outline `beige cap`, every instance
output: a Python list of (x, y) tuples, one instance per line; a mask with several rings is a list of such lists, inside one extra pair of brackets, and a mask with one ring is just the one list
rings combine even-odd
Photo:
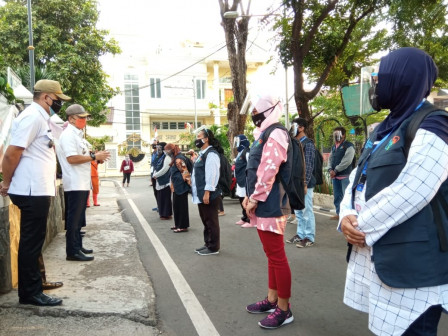
[(44, 80), (40, 80), (35, 84), (34, 89), (35, 92), (53, 93), (62, 100), (65, 101), (71, 100), (72, 99), (64, 94), (63, 94), (60, 83), (58, 81), (43, 79)]
[(67, 108), (65, 112), (67, 116), (71, 116), (76, 115), (82, 117), (90, 116), (90, 114), (86, 111), (82, 105), (77, 104), (73, 104)]

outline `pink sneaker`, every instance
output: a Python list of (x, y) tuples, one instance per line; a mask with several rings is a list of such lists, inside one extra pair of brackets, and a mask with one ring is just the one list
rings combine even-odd
[(242, 221), (244, 220), (240, 220), (235, 223), (237, 225), (242, 225), (246, 223), (247, 222)]
[(246, 222), (246, 223), (240, 226), (243, 228), (251, 228), (256, 227), (256, 225), (252, 225), (252, 224)]

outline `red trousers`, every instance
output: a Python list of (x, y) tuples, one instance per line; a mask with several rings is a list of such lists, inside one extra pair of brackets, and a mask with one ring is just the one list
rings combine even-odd
[(282, 235), (267, 231), (257, 230), (266, 255), (268, 259), (268, 282), (269, 289), (277, 290), (278, 296), (283, 299), (287, 299), (291, 297), (291, 273), (284, 247), (284, 236)]

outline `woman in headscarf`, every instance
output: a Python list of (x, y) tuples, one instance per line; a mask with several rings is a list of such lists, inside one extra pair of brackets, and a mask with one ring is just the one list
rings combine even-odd
[(190, 172), (188, 169), (189, 165), (191, 170), (191, 163), (188, 163), (189, 159), (184, 156), (177, 145), (171, 144), (167, 144), (165, 148), (165, 152), (169, 152), (172, 159), (170, 166), (171, 192), (172, 190), (174, 221), (175, 225), (171, 229), (176, 233), (187, 232), (189, 227), (188, 195), (190, 188), (189, 184), (190, 178)]
[(406, 136), (413, 118), (429, 110), (437, 110), (426, 100), (437, 77), (437, 66), (428, 54), (416, 48), (401, 48), (382, 58), (378, 73), (373, 74), (373, 87), (370, 97), (374, 109), (389, 109), (390, 113), (372, 134), (366, 143), (356, 169), (350, 176), (351, 185), (347, 188), (341, 207), (341, 220), (339, 226), (349, 244), (348, 266), (344, 297), (344, 303), (358, 310), (369, 313), (369, 328), (375, 335), (436, 335), (438, 323), (443, 309), (448, 310), (448, 250), (446, 242), (448, 229), (446, 200), (448, 196), (447, 178), (448, 174), (448, 115), (430, 115), (421, 122), (414, 139), (407, 143)]
[(123, 179), (122, 184), (123, 188), (125, 186), (125, 182), (127, 182), (127, 187), (129, 187), (130, 179), (131, 175), (134, 170), (134, 166), (132, 161), (130, 158), (129, 154), (127, 154), (126, 153), (125, 158), (122, 162), (120, 169), (120, 173), (121, 171), (123, 174)]
[(257, 324), (263, 328), (274, 329), (292, 322), (294, 318), (289, 306), (289, 299), (291, 295), (291, 273), (284, 247), (284, 234), (287, 217), (291, 212), (287, 195), (277, 176), (284, 169), (289, 145), (289, 136), (287, 130), (278, 122), (282, 114), (283, 107), (280, 101), (268, 94), (263, 94), (252, 99), (252, 119), (256, 127), (254, 131), (254, 139), (256, 139), (251, 148), (246, 172), (247, 176), (247, 181), (246, 185), (247, 195), (242, 203), (249, 216), (251, 225), (256, 226), (263, 248), (268, 259), (268, 291), (267, 296), (264, 300), (248, 305), (245, 309), (250, 313), (271, 313)]
[(153, 178), (156, 179), (157, 200), (158, 212), (161, 220), (168, 220), (172, 218), (172, 203), (171, 199), (170, 176), (170, 166), (172, 159), (172, 154), (170, 150), (165, 150), (166, 143), (164, 142), (159, 143), (164, 153), (159, 157), (154, 168)]
[(250, 224), (250, 220), (242, 204), (246, 195), (246, 169), (249, 156), (250, 142), (244, 134), (240, 134), (234, 138), (234, 148), (236, 148), (238, 153), (235, 159), (235, 166), (234, 173), (236, 180), (236, 190), (235, 194), (238, 196), (239, 200), (242, 210), (242, 216), (240, 220), (235, 223), (240, 226), (244, 228), (256, 227)]

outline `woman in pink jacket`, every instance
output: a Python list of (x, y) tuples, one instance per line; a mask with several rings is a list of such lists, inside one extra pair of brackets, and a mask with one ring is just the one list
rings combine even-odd
[(289, 143), (289, 136), (286, 130), (278, 121), (282, 114), (283, 107), (279, 100), (270, 95), (257, 95), (251, 102), (253, 106), (251, 111), (253, 121), (256, 127), (254, 131), (254, 142), (251, 147), (246, 172), (246, 182), (247, 195), (243, 201), (243, 205), (250, 219), (250, 223), (257, 227), (259, 237), (268, 260), (268, 293), (265, 299), (249, 305), (245, 309), (250, 313), (271, 313), (258, 323), (261, 328), (274, 329), (292, 322), (294, 318), (289, 306), (289, 299), (291, 295), (291, 273), (284, 247), (284, 234), (287, 218), (290, 212), (289, 201), (285, 191), (277, 176), (285, 171), (284, 164), (287, 160), (287, 154)]
[(120, 172), (123, 172), (123, 180), (122, 184), (123, 188), (125, 186), (125, 182), (127, 182), (127, 187), (129, 187), (130, 178), (131, 174), (134, 170), (133, 162), (130, 159), (129, 155), (126, 155), (124, 160), (123, 160), (121, 165)]

